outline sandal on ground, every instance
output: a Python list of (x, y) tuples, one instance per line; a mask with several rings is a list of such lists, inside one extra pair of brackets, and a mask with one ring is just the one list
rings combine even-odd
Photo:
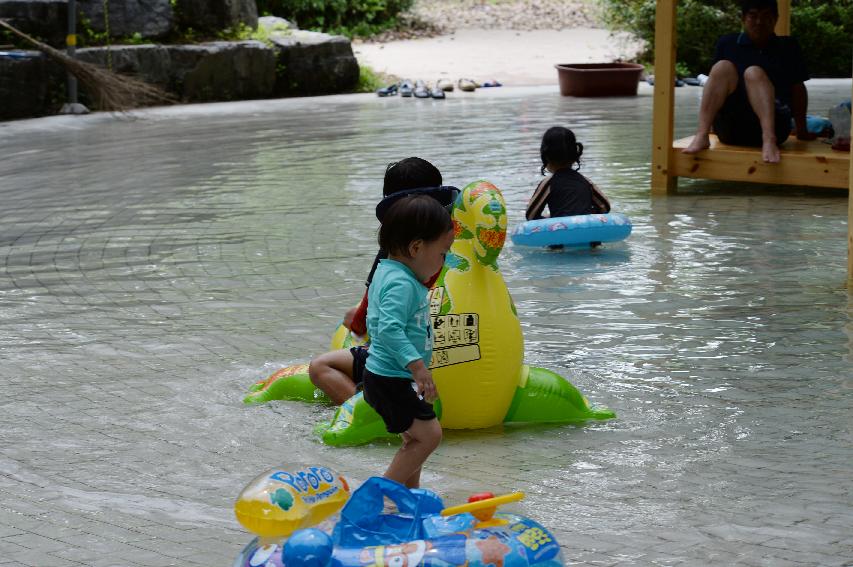
[(415, 97), (420, 98), (430, 98), (430, 92), (425, 83), (421, 80), (417, 80), (414, 89), (413, 93)]
[(475, 91), (477, 87), (477, 83), (470, 79), (459, 79), (457, 83), (460, 90), (467, 92), (471, 92)]
[(444, 90), (438, 85), (441, 82), (437, 82), (434, 88), (430, 89), (430, 94), (432, 98), (437, 99), (445, 99), (446, 97)]
[(396, 83), (390, 85), (376, 90), (376, 94), (380, 97), (393, 96), (397, 94), (399, 85)]
[(502, 85), (503, 84), (496, 80), (490, 80), (492, 81), (487, 81), (482, 84), (483, 89), (484, 88), (493, 87), (501, 87)]
[(437, 82), (436, 87), (446, 92), (451, 92), (455, 89), (452, 81), (448, 79), (439, 79)]
[(399, 92), (400, 96), (405, 97), (412, 97), (414, 87), (411, 81), (407, 79), (401, 82), (399, 86)]

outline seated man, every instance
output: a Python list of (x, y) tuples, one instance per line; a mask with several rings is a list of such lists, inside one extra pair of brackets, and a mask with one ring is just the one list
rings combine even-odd
[(712, 126), (720, 141), (726, 144), (761, 147), (763, 160), (768, 163), (778, 163), (781, 157), (779, 147), (790, 134), (790, 121), (793, 116), (797, 138), (807, 140), (816, 138), (806, 131), (807, 92), (804, 82), (809, 79), (800, 48), (795, 38), (775, 36), (774, 30), (778, 17), (777, 0), (742, 0), (741, 5), (743, 32), (725, 35), (719, 38), (716, 47), (713, 66), (704, 89), (696, 134), (683, 153), (692, 154), (710, 147), (709, 134)]

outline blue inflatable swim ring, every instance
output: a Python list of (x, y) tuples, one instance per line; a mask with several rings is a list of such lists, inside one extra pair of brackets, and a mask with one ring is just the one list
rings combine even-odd
[(611, 242), (623, 240), (631, 234), (632, 226), (630, 219), (626, 215), (619, 213), (609, 213), (549, 218), (527, 221), (517, 226), (511, 234), (511, 241), (518, 246), (540, 247), (561, 245), (566, 246), (588, 246), (593, 242)]

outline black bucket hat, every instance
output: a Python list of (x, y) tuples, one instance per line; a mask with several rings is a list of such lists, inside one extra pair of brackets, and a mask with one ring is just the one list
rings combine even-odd
[(390, 207), (401, 198), (411, 195), (427, 195), (432, 197), (449, 210), (452, 206), (460, 192), (458, 188), (451, 186), (439, 186), (437, 187), (430, 187), (410, 189), (397, 192), (390, 195), (382, 199), (376, 206), (376, 217), (381, 222)]

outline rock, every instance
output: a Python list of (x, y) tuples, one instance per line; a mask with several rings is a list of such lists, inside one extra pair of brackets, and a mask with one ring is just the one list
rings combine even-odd
[(243, 24), (253, 29), (257, 28), (258, 18), (256, 0), (175, 0), (175, 8), (178, 16), (178, 23), (181, 28), (191, 28), (195, 30), (220, 31), (226, 28), (236, 28)]
[(108, 23), (110, 37), (132, 36), (135, 32), (146, 38), (156, 38), (168, 34), (173, 28), (173, 12), (170, 0), (110, 0), (108, 6), (108, 17), (105, 22), (104, 11), (105, 2), (101, 0), (77, 0), (78, 10), (82, 18), (86, 19), (85, 23), (81, 20), (78, 24), (78, 34), (84, 24), (95, 32), (102, 33), (106, 32)]
[(298, 29), (295, 24), (283, 18), (274, 16), (264, 16), (258, 18), (257, 22), (258, 29), (265, 29), (270, 33), (281, 32), (285, 32), (288, 30), (294, 30)]
[(0, 19), (7, 20), (9, 24), (54, 46), (60, 46), (64, 45), (67, 32), (67, 0), (0, 0)]
[(345, 92), (353, 89), (358, 82), (359, 76), (359, 66), (353, 54), (350, 41), (344, 37), (309, 31), (295, 30), (287, 34), (273, 34), (271, 39), (277, 51), (276, 78), (274, 92), (275, 96), (315, 95)]
[(147, 82), (169, 89), (172, 82), (171, 60), (169, 51), (165, 46), (159, 45), (147, 44), (145, 45), (122, 45), (107, 47), (84, 48), (77, 51), (77, 56), (80, 60), (102, 66), (118, 73), (135, 76)]
[(170, 54), (171, 72), (171, 90), (188, 101), (219, 101), (264, 98), (272, 96), (275, 83), (276, 65), (275, 52), (263, 43), (258, 41), (243, 41), (241, 42), (214, 42), (191, 45), (174, 45), (166, 46)]
[(37, 51), (13, 51), (10, 56), (0, 56), (0, 120), (18, 119), (53, 114), (65, 100), (66, 84), (64, 70)]
[(159, 86), (189, 102), (227, 101), (271, 97), (275, 78), (275, 52), (260, 41), (227, 42), (223, 41), (198, 44), (178, 45), (137, 45), (79, 49), (78, 56), (81, 60), (107, 67), (108, 56), (112, 61), (112, 71), (136, 76), (145, 81)]

